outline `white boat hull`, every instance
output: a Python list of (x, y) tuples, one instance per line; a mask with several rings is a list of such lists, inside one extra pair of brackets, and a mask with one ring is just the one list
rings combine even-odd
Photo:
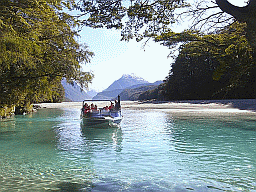
[(121, 111), (117, 111), (119, 112), (109, 112), (108, 114), (96, 113), (92, 113), (84, 115), (81, 115), (83, 122), (84, 125), (87, 126), (115, 126), (120, 124), (122, 120)]

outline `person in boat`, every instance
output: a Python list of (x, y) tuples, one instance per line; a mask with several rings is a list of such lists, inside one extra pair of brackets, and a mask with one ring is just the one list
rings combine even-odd
[(107, 106), (106, 105), (103, 109), (107, 111), (109, 111), (109, 107)]
[(119, 103), (116, 99), (115, 102), (115, 110), (118, 111), (120, 110), (121, 106), (120, 105), (120, 101)]
[(113, 110), (114, 109), (114, 105), (112, 101), (111, 104), (108, 108), (110, 109), (108, 110)]
[(83, 107), (83, 109), (87, 108), (88, 106), (88, 104), (86, 102)]
[(99, 112), (98, 111), (97, 105), (91, 104), (91, 111), (95, 113), (95, 112)]
[(86, 102), (83, 106), (82, 110), (83, 112), (87, 110), (88, 106), (88, 104)]
[(83, 113), (86, 114), (90, 111), (90, 106), (86, 103), (85, 103), (82, 110), (83, 110)]
[(115, 100), (115, 109), (116, 111), (120, 111), (121, 109), (120, 96), (119, 94), (118, 96), (118, 100)]

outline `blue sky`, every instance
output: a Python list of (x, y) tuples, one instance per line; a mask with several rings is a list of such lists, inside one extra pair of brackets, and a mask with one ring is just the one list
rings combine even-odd
[(120, 41), (121, 37), (120, 35), (120, 31), (103, 29), (97, 29), (85, 28), (80, 34), (81, 36), (80, 41), (86, 43), (89, 47), (89, 49), (95, 53), (95, 56), (92, 58), (91, 63), (87, 64), (84, 68), (85, 71), (91, 71), (94, 73), (95, 77), (92, 83), (89, 87), (100, 91), (108, 87), (112, 83), (116, 80), (120, 78), (124, 74), (129, 74), (133, 73), (138, 76), (141, 77), (150, 82), (154, 82), (158, 80), (163, 80), (167, 76), (170, 69), (170, 65), (172, 61), (172, 59), (168, 57), (170, 51), (168, 48), (153, 42), (150, 42), (143, 50), (142, 46), (142, 42), (131, 41), (129, 42)]
[[(120, 41), (121, 37), (120, 34), (121, 32), (116, 30), (102, 29), (94, 29), (85, 27), (81, 32), (79, 41), (88, 45), (90, 50), (94, 52), (95, 54), (90, 63), (83, 67), (85, 71), (92, 71), (95, 76), (93, 82), (89, 86), (90, 89), (95, 89), (98, 91), (105, 89), (112, 83), (124, 74), (129, 74), (133, 73), (138, 76), (141, 77), (150, 82), (154, 82), (158, 80), (164, 80), (171, 68), (170, 64), (173, 62), (173, 58), (168, 58), (170, 51), (168, 48), (157, 43), (151, 42), (142, 50), (142, 42), (131, 41), (129, 42)], [(235, 5), (241, 6), (245, 5), (243, 0), (228, 0)], [(179, 31), (187, 25), (185, 21), (182, 25), (176, 26), (175, 29)]]

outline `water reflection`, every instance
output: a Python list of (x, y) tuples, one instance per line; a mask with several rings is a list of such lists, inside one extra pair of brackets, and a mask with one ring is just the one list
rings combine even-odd
[(66, 163), (67, 169), (75, 169), (81, 173), (74, 175), (80, 175), (74, 180), (68, 180), (64, 182), (60, 182), (58, 185), (58, 188), (64, 191), (68, 190), (75, 191), (91, 190), (96, 184), (91, 182), (96, 178), (99, 173), (98, 166), (101, 165), (105, 166), (104, 161), (111, 162), (116, 153), (121, 153), (122, 149), (122, 142), (123, 138), (122, 129), (117, 127), (110, 127), (102, 129), (98, 128), (87, 127), (80, 122), (82, 121), (78, 118), (68, 120), (63, 122), (56, 127), (56, 132), (58, 140), (57, 148), (58, 148), (62, 163)]
[(101, 128), (103, 129), (97, 128), (93, 128), (82, 125), (81, 128), (82, 137), (83, 137), (88, 147), (91, 147), (91, 150), (94, 150), (94, 147), (92, 146), (99, 145), (112, 148), (117, 152), (121, 152), (122, 150), (122, 139), (123, 141), (122, 134), (122, 129), (119, 127), (115, 127)]
[(39, 112), (24, 116), (17, 116), (4, 122), (0, 122), (0, 146), (0, 191), (16, 191), (20, 190), (25, 191), (37, 191), (47, 187), (50, 188), (62, 178), (64, 174), (62, 165), (58, 160), (59, 156), (56, 152), (56, 146), (58, 142), (54, 128), (60, 123), (63, 114), (62, 110), (55, 109), (51, 110), (43, 109), (39, 111)]
[(0, 122), (0, 191), (15, 191), (19, 190), (28, 191), (41, 191), (45, 189), (55, 191), (186, 191), (190, 190), (199, 191), (229, 191), (256, 190), (256, 184), (256, 153), (255, 116), (249, 116), (244, 117), (229, 115), (209, 116), (196, 114), (179, 114), (161, 110), (133, 110), (127, 109), (123, 110), (124, 117), (120, 128), (99, 129), (90, 127), (82, 126), (79, 116), (79, 109), (67, 109), (63, 110), (51, 109), (43, 109), (30, 116), (19, 116), (5, 122)]
[[(71, 153), (79, 154), (80, 153), (86, 155), (86, 151), (90, 153), (96, 151), (100, 148), (108, 147), (113, 148), (116, 152), (120, 152), (122, 149), (122, 129), (119, 127), (106, 127), (102, 128), (88, 127), (82, 124), (78, 114), (72, 114), (74, 115), (67, 114), (63, 116), (73, 116), (77, 118), (66, 120), (55, 126), (56, 137), (58, 141), (57, 148), (62, 151), (68, 151)], [(70, 113), (69, 111), (65, 113)]]

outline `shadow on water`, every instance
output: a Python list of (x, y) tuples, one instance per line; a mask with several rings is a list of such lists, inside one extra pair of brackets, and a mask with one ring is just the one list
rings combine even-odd
[(159, 182), (149, 181), (136, 182), (132, 184), (118, 180), (106, 179), (102, 179), (101, 181), (93, 183), (91, 182), (85, 182), (82, 184), (75, 183), (69, 182), (63, 182), (58, 184), (57, 186), (58, 190), (56, 191), (67, 192), (120, 192), (118, 191), (127, 192), (142, 192), (149, 191), (174, 192), (178, 192), (199, 191), (212, 191), (210, 192), (225, 191), (221, 189), (207, 184), (199, 186), (191, 186), (189, 187), (176, 185), (176, 184), (172, 185), (168, 184), (169, 183), (163, 181)]
[[(92, 188), (93, 187), (91, 182), (86, 182), (82, 184), (75, 183), (69, 182), (62, 182), (57, 185), (58, 190), (56, 191), (68, 192), (77, 192), (86, 191), (88, 192), (90, 188)], [(57, 190), (53, 190), (55, 191)]]
[(31, 114), (27, 115), (17, 115), (7, 120), (0, 122), (0, 140), (5, 140), (11, 142), (13, 140), (17, 142), (21, 142), (25, 145), (34, 144), (39, 144), (43, 145), (50, 144), (54, 146), (56, 142), (55, 133), (52, 128), (58, 125), (60, 121), (59, 117), (63, 116), (63, 111), (58, 109), (48, 110), (42, 109), (36, 113)]

